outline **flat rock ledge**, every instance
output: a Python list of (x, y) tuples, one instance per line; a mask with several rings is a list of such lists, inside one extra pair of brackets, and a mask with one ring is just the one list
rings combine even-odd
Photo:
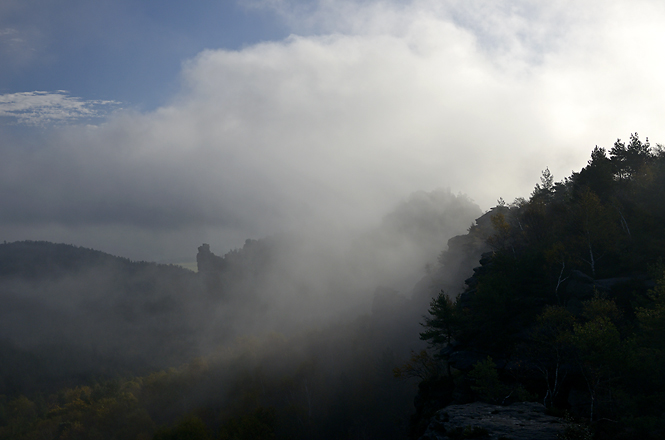
[(514, 403), (508, 406), (501, 406), (477, 402), (472, 404), (451, 405), (439, 410), (431, 420), (425, 433), (419, 440), (444, 440), (475, 439), (508, 440), (557, 440), (557, 434), (562, 433), (565, 428), (565, 423), (562, 419), (551, 416), (545, 414), (545, 407), (537, 403), (531, 402)]

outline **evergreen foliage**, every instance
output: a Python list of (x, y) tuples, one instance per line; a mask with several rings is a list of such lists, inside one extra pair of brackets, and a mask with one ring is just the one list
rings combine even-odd
[(458, 311), (454, 303), (442, 290), (438, 296), (431, 301), (428, 311), (430, 317), (425, 317), (423, 325), (427, 330), (420, 334), (420, 338), (427, 341), (432, 345), (450, 343), (457, 334), (459, 330), (460, 320)]
[[(662, 376), (665, 366), (665, 274), (658, 262), (665, 252), (665, 154), (661, 146), (652, 147), (648, 140), (643, 142), (633, 133), (627, 143), (617, 140), (610, 152), (596, 146), (586, 168), (557, 183), (547, 168), (528, 200), (520, 199), (511, 204), (501, 203), (491, 213), (492, 233), (486, 237), (494, 252), (477, 271), (467, 290), (454, 302), (442, 295), (433, 301), (421, 337), (440, 349), (454, 341), (453, 351), (468, 350), (492, 355), (472, 369), (458, 372), (467, 378), (457, 384), (469, 383), (477, 398), (497, 402), (501, 393), (519, 386), (538, 397), (551, 410), (567, 409), (590, 422), (591, 430), (603, 438), (657, 438), (665, 433), (665, 381)], [(609, 433), (601, 428), (603, 419), (616, 424)], [(660, 267), (655, 277), (655, 287), (649, 272), (649, 267)], [(446, 358), (452, 353), (450, 348), (444, 351)]]

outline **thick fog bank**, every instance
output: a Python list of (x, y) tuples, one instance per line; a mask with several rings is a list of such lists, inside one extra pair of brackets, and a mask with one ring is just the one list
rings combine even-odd
[(204, 333), (214, 338), (228, 333), (229, 329), (242, 333), (274, 330), (288, 332), (312, 326), (319, 326), (341, 318), (349, 318), (370, 312), (377, 288), (389, 288), (408, 298), (415, 284), (438, 264), (437, 257), (447, 246), (448, 238), (465, 232), (481, 213), (480, 208), (464, 195), (454, 195), (448, 189), (414, 193), (403, 201), (376, 226), (368, 230), (351, 232), (325, 224), (312, 228), (280, 234), (257, 241), (248, 240), (242, 249), (230, 252), (221, 259), (219, 268), (198, 273), (207, 280), (211, 296), (220, 300), (215, 305), (216, 318), (210, 321), (212, 329)]
[[(210, 243), (218, 253), (242, 245), (244, 239), (265, 237), (291, 227), (296, 230), (321, 220), (365, 228), (399, 199), (415, 189), (447, 186), (467, 192), (486, 210), (500, 194), (508, 201), (528, 192), (546, 166), (558, 177), (584, 165), (594, 144), (610, 148), (616, 133), (641, 132), (663, 139), (663, 64), (660, 59), (665, 11), (656, 1), (612, 2), (609, 8), (599, 8), (592, 2), (572, 8), (565, 2), (499, 4), (483, 0), (468, 6), (464, 1), (412, 1), (312, 2), (311, 8), (293, 8), (293, 1), (258, 2), (281, 11), (294, 31), (291, 37), (232, 50), (211, 48), (184, 62), (177, 95), (164, 97), (165, 106), (149, 112), (122, 110), (97, 125), (67, 125), (22, 131), (0, 126), (0, 240), (38, 239), (74, 243), (137, 259), (178, 262), (193, 254), (191, 242)], [(35, 116), (48, 114), (48, 105), (26, 107)]]
[[(92, 370), (115, 365), (127, 369), (171, 366), (207, 353), (241, 336), (276, 332), (288, 335), (350, 321), (361, 315), (381, 315), (381, 319), (412, 321), (416, 327), (423, 310), (405, 307), (417, 282), (438, 269), (437, 256), (446, 249), (448, 238), (466, 231), (480, 213), (480, 208), (464, 195), (454, 195), (448, 190), (415, 193), (405, 199), (372, 228), (354, 232), (329, 224), (320, 224), (315, 228), (293, 230), (258, 240), (247, 240), (244, 246), (221, 256), (213, 255), (216, 249), (202, 246), (199, 250), (199, 273), (194, 273), (178, 267), (135, 262), (86, 249), (40, 242), (25, 242), (0, 245), (0, 295), (5, 306), (0, 313), (0, 338), (17, 349), (43, 353), (56, 346), (73, 364), (61, 366), (65, 371), (76, 363)], [(426, 307), (427, 297), (435, 294), (436, 286), (430, 281), (419, 283), (420, 308)], [(206, 251), (211, 264), (202, 266), (202, 250)], [(406, 339), (417, 342), (417, 327)], [(391, 342), (379, 334), (382, 344), (390, 346)]]

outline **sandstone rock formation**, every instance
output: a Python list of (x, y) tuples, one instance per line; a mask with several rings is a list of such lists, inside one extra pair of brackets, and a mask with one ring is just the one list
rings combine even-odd
[(420, 440), (451, 440), (473, 438), (479, 438), (491, 440), (557, 440), (557, 434), (564, 432), (565, 423), (562, 419), (546, 415), (544, 407), (538, 403), (528, 402), (515, 403), (508, 406), (501, 406), (477, 402), (471, 404), (457, 405), (451, 405), (439, 410), (431, 420), (429, 426)]

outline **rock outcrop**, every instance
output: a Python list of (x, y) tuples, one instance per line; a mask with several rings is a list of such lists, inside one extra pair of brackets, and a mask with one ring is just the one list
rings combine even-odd
[(558, 434), (563, 432), (565, 428), (565, 423), (562, 419), (547, 415), (543, 406), (537, 403), (529, 402), (514, 403), (508, 406), (501, 406), (477, 402), (471, 404), (459, 405), (451, 405), (439, 410), (431, 420), (429, 425), (420, 440), (451, 440), (473, 438), (479, 438), (493, 440), (556, 440)]
[(222, 271), (225, 267), (225, 263), (224, 258), (216, 255), (211, 252), (209, 244), (203, 244), (198, 248), (197, 258), (197, 267), (199, 273), (217, 273)]

